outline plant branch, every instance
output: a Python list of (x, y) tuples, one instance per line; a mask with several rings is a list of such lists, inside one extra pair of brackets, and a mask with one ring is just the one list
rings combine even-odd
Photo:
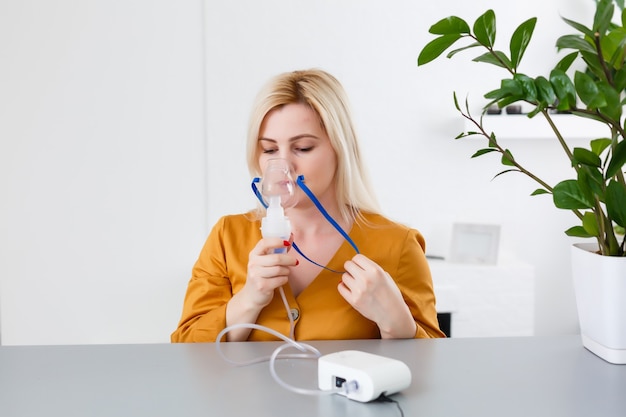
[[(481, 135), (488, 139), (490, 147), (494, 148), (497, 152), (503, 155), (507, 152), (499, 144), (496, 140), (492, 138), (491, 134), (487, 133), (482, 124), (483, 123), (475, 120), (468, 110), (467, 114), (460, 110), (461, 115), (474, 124), (479, 130)], [(549, 192), (552, 193), (553, 189), (551, 186), (518, 163), (510, 153), (506, 155), (511, 161), (511, 162), (518, 170), (520, 172), (529, 177), (539, 184)]]
[(600, 33), (595, 31), (594, 36), (594, 42), (598, 56), (598, 60), (600, 63), (608, 83), (614, 87), (613, 78), (611, 72), (607, 66), (605, 61), (603, 57), (602, 49), (600, 39)]
[(469, 35), (469, 36), (488, 50), (489, 53), (494, 56), (494, 57), (501, 65), (504, 68), (512, 75), (516, 74), (515, 70), (509, 66), (506, 62), (504, 62), (492, 47), (488, 45), (481, 43), (479, 39), (472, 34)]
[[(626, 137), (626, 132), (623, 127), (618, 120), (613, 120), (597, 110), (589, 110), (581, 108), (575, 107), (570, 110), (572, 113), (590, 115), (598, 118), (608, 126), (612, 131), (614, 128), (620, 137)], [(536, 105), (538, 103), (530, 103)]]
[(597, 226), (600, 232), (596, 237), (597, 242), (601, 253), (604, 255), (607, 251), (607, 247), (609, 245), (606, 226), (607, 220), (602, 209), (599, 199), (596, 196), (594, 203), (595, 207), (594, 211), (596, 214), (595, 218)]
[[(546, 109), (543, 109), (541, 112), (549, 124), (552, 130), (555, 134), (561, 146), (572, 163), (573, 165), (574, 159), (573, 155), (559, 130), (555, 124), (552, 118)], [(577, 165), (575, 168), (578, 169)]]
[[(506, 152), (499, 144), (495, 138), (492, 138), (491, 134), (487, 133), (482, 124), (482, 120), (479, 122), (474, 119), (471, 115), (469, 109), (467, 109), (467, 114), (459, 110), (462, 116), (473, 123), (479, 130), (481, 135), (488, 139), (490, 147), (494, 149), (499, 153), (503, 155), (507, 155), (507, 157), (520, 173), (522, 173), (539, 184), (550, 193), (553, 194), (553, 188), (551, 186), (521, 165), (515, 159), (511, 154)], [(559, 141), (568, 155), (571, 161), (573, 161), (573, 156), (562, 136), (545, 110), (544, 111), (544, 115), (548, 120), (552, 128), (559, 138)], [(579, 219), (583, 219), (583, 213), (576, 209), (570, 209)]]

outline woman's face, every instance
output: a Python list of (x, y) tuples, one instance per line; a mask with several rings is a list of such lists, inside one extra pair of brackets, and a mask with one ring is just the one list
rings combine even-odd
[[(259, 149), (259, 165), (264, 171), (269, 159), (280, 158), (287, 160), (291, 165), (294, 171), (292, 175), (294, 180), (300, 175), (304, 175), (305, 182), (318, 199), (327, 202), (335, 197), (335, 190), (334, 179), (337, 166), (337, 160), (335, 152), (316, 112), (306, 105), (302, 104), (289, 104), (273, 110), (267, 114), (261, 126), (258, 143)], [(309, 201), (298, 187), (297, 201), (296, 206), (305, 204)]]

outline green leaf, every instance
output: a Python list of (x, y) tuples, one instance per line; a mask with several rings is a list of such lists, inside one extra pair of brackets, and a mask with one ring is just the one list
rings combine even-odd
[(510, 60), (503, 52), (499, 51), (494, 51), (492, 52), (487, 52), (473, 59), (474, 62), (480, 62), (492, 64), (506, 69), (513, 68)]
[(458, 101), (458, 99), (456, 93), (457, 92), (453, 92), (453, 96), (455, 107), (460, 113), (461, 110)]
[(594, 202), (597, 200), (604, 202), (605, 190), (605, 185), (602, 173), (599, 168), (595, 168), (584, 165), (578, 170), (577, 177), (577, 182), (580, 192), (584, 197), (585, 201)]
[(532, 18), (519, 25), (513, 34), (510, 41), (510, 52), (512, 67), (516, 70), (520, 62), (531, 39), (537, 20), (536, 18)]
[(583, 216), (582, 222), (582, 226), (587, 233), (592, 236), (599, 236), (599, 231), (596, 216), (593, 212), (586, 212)]
[(587, 66), (586, 71), (588, 73), (592, 73), (597, 79), (601, 79), (606, 80), (606, 74), (604, 71), (603, 65), (600, 61), (597, 54), (594, 52), (592, 53), (584, 51), (579, 53)]
[(550, 192), (544, 189), (540, 188), (538, 189), (537, 189), (530, 195), (532, 196), (546, 194), (550, 194)]
[(584, 196), (576, 180), (565, 180), (556, 185), (553, 190), (553, 199), (554, 205), (558, 208), (571, 210), (592, 208), (593, 204)]
[(607, 138), (601, 138), (599, 139), (595, 139), (590, 142), (590, 146), (593, 153), (594, 152), (597, 156), (601, 155), (604, 150), (611, 145), (611, 140)]
[[(588, 169), (578, 169), (577, 176), (577, 183), (580, 194), (585, 200), (590, 201), (595, 201), (593, 190), (592, 192), (593, 186), (593, 182), (589, 174)], [(600, 187), (599, 191), (603, 194), (603, 191)]]
[(454, 139), (461, 139), (466, 137), (479, 135), (482, 136), (482, 133), (480, 132), (473, 131), (469, 131), (467, 132), (462, 132), (457, 135)]
[(575, 226), (565, 231), (566, 235), (573, 237), (587, 238), (591, 238), (595, 236), (588, 233), (583, 227), (584, 226)]
[(624, 61), (624, 44), (625, 32), (623, 27), (612, 31), (600, 39), (603, 57), (609, 63), (610, 67), (617, 69), (622, 68)]
[(593, 27), (593, 31), (602, 34), (606, 33), (611, 23), (612, 18), (614, 14), (614, 7), (613, 0), (600, 0), (597, 2), (596, 11), (594, 17)]
[(458, 53), (463, 51), (469, 49), (477, 47), (482, 47), (482, 45), (480, 43), (476, 42), (474, 43), (473, 43), (464, 47), (459, 48), (451, 51), (447, 54), (447, 58), (451, 58)]
[(614, 83), (617, 90), (620, 91), (626, 89), (626, 66), (624, 66), (621, 68), (615, 73), (614, 78)]
[(570, 26), (574, 28), (585, 35), (589, 36), (589, 37), (593, 38), (594, 34), (594, 32), (592, 29), (588, 28), (582, 24), (579, 23), (565, 18), (561, 19)]
[(531, 118), (535, 117), (535, 116), (546, 108), (546, 105), (542, 103), (538, 103), (536, 107), (527, 114), (528, 119), (529, 118)]
[(553, 104), (556, 100), (556, 95), (552, 86), (548, 80), (544, 77), (538, 76), (540, 77), (535, 78), (535, 87), (537, 91), (537, 101), (545, 106), (549, 106)]
[(498, 90), (493, 90), (485, 94), (484, 97), (489, 99), (500, 100), (505, 97), (510, 96), (516, 97), (516, 101), (520, 99), (524, 96), (524, 91), (522, 86), (517, 80), (513, 79), (502, 79), (501, 82), (501, 86)]
[(567, 49), (573, 49), (577, 50), (591, 53), (595, 53), (596, 51), (593, 45), (586, 40), (577, 35), (565, 35), (558, 38), (556, 44), (558, 50)]
[(588, 75), (580, 71), (576, 71), (574, 80), (575, 84), (576, 92), (588, 109), (595, 109), (606, 106), (606, 100), (604, 96), (600, 91), (593, 79)]
[(508, 166), (515, 166), (514, 159), (512, 154), (507, 148), (502, 155), (501, 162), (503, 165)]
[(619, 92), (617, 91), (606, 82), (603, 81), (597, 84), (599, 91), (604, 97), (606, 103), (604, 106), (600, 106), (598, 110), (606, 116), (611, 119), (618, 121), (620, 120), (622, 113), (622, 105), (621, 107)]
[(605, 118), (599, 116), (595, 113), (592, 113), (581, 111), (577, 109), (572, 109), (571, 114), (578, 116), (576, 117), (580, 117), (593, 120), (606, 124), (606, 122)]
[(417, 64), (418, 66), (423, 65), (432, 61), (438, 57), (447, 49), (458, 40), (462, 37), (458, 34), (452, 34), (450, 35), (443, 35), (429, 42), (422, 50), (419, 55)]
[(469, 25), (462, 19), (456, 16), (450, 16), (441, 20), (430, 27), (429, 33), (440, 35), (465, 34), (469, 34), (470, 30)]
[(573, 83), (566, 73), (557, 69), (552, 69), (550, 76), (550, 82), (551, 82), (558, 100), (557, 110), (569, 110), (576, 106), (576, 91)]
[(496, 20), (494, 10), (488, 10), (476, 20), (473, 27), (473, 31), (476, 38), (481, 44), (489, 48), (492, 48), (495, 42), (496, 32)]
[(498, 105), (500, 108), (504, 108), (511, 104), (513, 104), (523, 100), (523, 99), (524, 98), (511, 96), (512, 97), (503, 98), (498, 101)]
[(617, 144), (614, 149), (610, 160), (606, 170), (606, 179), (610, 178), (616, 175), (618, 171), (624, 170), (624, 166), (626, 163), (626, 140), (622, 139), (622, 141)]
[(509, 170), (505, 170), (495, 175), (493, 178), (494, 179), (500, 176), (501, 175), (511, 172), (521, 172), (517, 169), (507, 169)]
[(485, 148), (479, 150), (472, 155), (471, 158), (474, 158), (483, 155), (493, 152), (497, 152), (497, 149), (491, 148)]
[(537, 92), (537, 98), (540, 103), (544, 103), (546, 105), (551, 105), (556, 102), (557, 98), (551, 83), (543, 76), (538, 76), (534, 81)]
[(597, 155), (591, 151), (584, 148), (577, 148), (579, 147), (573, 149), (574, 160), (581, 164), (596, 167), (601, 167), (601, 161), (598, 155)]
[(537, 102), (538, 98), (537, 88), (533, 79), (523, 74), (518, 73), (514, 75), (514, 79), (521, 85), (524, 95), (523, 100), (533, 103)]
[(626, 227), (626, 187), (622, 184), (613, 180), (607, 185), (606, 200), (606, 205), (608, 214), (614, 222), (623, 227)]
[(572, 52), (564, 57), (559, 61), (555, 67), (555, 69), (558, 69), (564, 72), (565, 72), (569, 69), (571, 65), (575, 60), (578, 56), (579, 52)]

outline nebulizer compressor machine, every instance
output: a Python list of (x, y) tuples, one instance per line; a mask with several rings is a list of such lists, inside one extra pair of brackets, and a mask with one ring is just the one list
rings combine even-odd
[[(269, 360), (271, 374), (279, 385), (293, 392), (310, 395), (338, 394), (359, 402), (368, 402), (383, 396), (394, 394), (407, 388), (411, 382), (411, 372), (407, 365), (398, 360), (355, 350), (347, 350), (324, 355), (311, 345), (295, 341), (294, 332), (295, 325), (282, 286), (279, 290), (290, 324), (290, 338), (272, 329), (253, 323), (236, 324), (228, 327), (218, 334), (216, 341), (217, 350), (226, 361), (240, 366)], [(292, 170), (288, 161), (276, 158), (268, 160), (263, 179), (255, 178), (252, 183), (252, 188), (260, 202), (266, 209), (266, 214), (261, 221), (261, 230), (263, 238), (276, 237), (289, 241), (291, 236), (291, 224), (285, 213), (285, 208), (291, 208), (295, 203), (296, 185), (312, 200), (323, 215), (354, 248), (358, 254), (358, 249), (347, 234), (331, 217), (304, 183), (304, 176), (299, 176), (295, 182), (291, 175)], [(275, 350), (269, 358), (259, 358), (243, 363), (230, 360), (221, 352), (220, 341), (227, 332), (240, 327), (244, 327), (265, 331), (286, 342)], [(318, 360), (318, 390), (299, 388), (286, 383), (277, 374), (275, 368), (275, 360), (287, 358), (305, 358)], [(286, 348), (294, 348), (301, 352), (296, 354), (281, 354)], [(292, 246), (303, 257), (321, 267), (303, 254), (294, 242)], [(275, 252), (285, 252), (287, 248), (278, 248)], [(261, 191), (257, 186), (260, 182)]]

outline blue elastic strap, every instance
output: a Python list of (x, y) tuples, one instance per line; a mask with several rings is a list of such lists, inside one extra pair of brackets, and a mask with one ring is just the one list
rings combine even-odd
[(260, 178), (259, 177), (255, 177), (252, 181), (251, 186), (254, 193), (257, 198), (263, 206), (263, 207), (267, 209), (268, 208), (268, 204), (264, 201), (262, 195), (258, 189), (257, 185), (256, 184), (260, 182)]
[(296, 182), (305, 193), (316, 206), (320, 212), (329, 222), (345, 239), (355, 250), (357, 254), (360, 253), (358, 248), (351, 238), (349, 236), (341, 227), (327, 212), (316, 197), (304, 183), (304, 175), (299, 175)]
[[(345, 231), (341, 227), (327, 212), (309, 188), (304, 183), (304, 175), (299, 175), (296, 182), (327, 220), (344, 238), (355, 250), (358, 253), (360, 253), (357, 246)], [(304, 259), (317, 266), (334, 273), (344, 273), (344, 271), (337, 271), (320, 264), (307, 257), (299, 248), (295, 242), (292, 242), (292, 246), (297, 253), (301, 255)], [(255, 195), (263, 207), (267, 209), (268, 205), (264, 200), (256, 184), (260, 182), (260, 177), (255, 177), (251, 184), (252, 189)]]
[(292, 246), (296, 252), (300, 254), (304, 259), (317, 266), (324, 269), (329, 271), (335, 273), (343, 274), (346, 271), (340, 271), (334, 270), (318, 263), (307, 257), (299, 248), (294, 241), (293, 243), (292, 241)]

